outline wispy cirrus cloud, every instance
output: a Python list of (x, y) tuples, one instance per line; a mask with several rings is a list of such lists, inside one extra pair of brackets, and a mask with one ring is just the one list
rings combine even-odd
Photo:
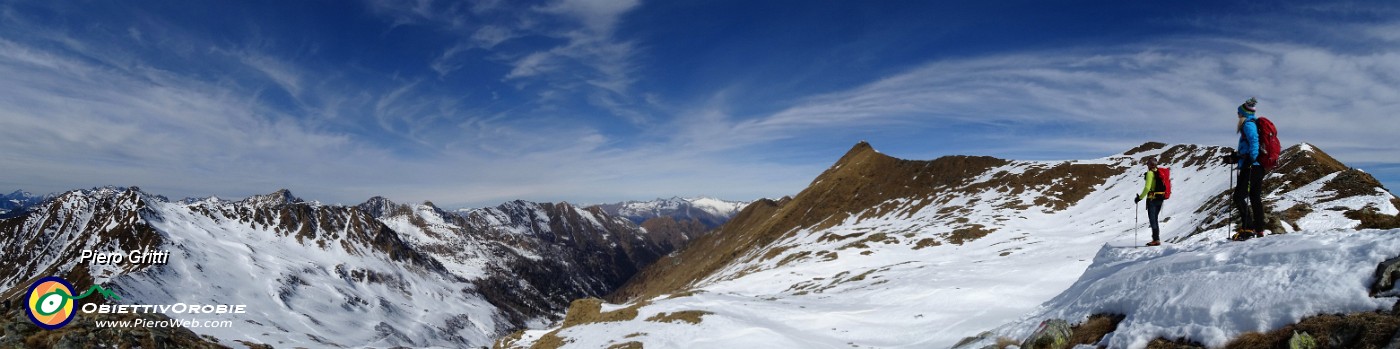
[[(458, 35), (458, 42), (445, 48), (427, 64), (442, 78), (460, 70), (468, 59), (464, 53), (475, 50), (485, 52), (488, 60), (506, 66), (506, 73), (500, 76), (501, 81), (512, 84), (518, 89), (533, 91), (540, 105), (553, 105), (561, 94), (566, 94), (636, 124), (644, 123), (652, 118), (642, 110), (649, 104), (631, 88), (638, 81), (636, 61), (637, 47), (633, 41), (619, 37), (616, 29), (623, 16), (641, 5), (638, 0), (574, 0), (552, 1), (541, 4), (484, 2), (471, 6), (456, 2), (425, 1), (405, 2), (372, 1), (368, 3), (375, 12), (391, 19), (396, 25), (421, 25), (433, 27)], [(548, 44), (504, 47), (503, 42), (530, 39)]]
[[(658, 147), (613, 147), (614, 139), (588, 120), (532, 117), (464, 105), (450, 93), (434, 89), (429, 78), (399, 79), (388, 85), (337, 79), (307, 65), (259, 51), (257, 44), (233, 43), (200, 52), (200, 69), (178, 66), (153, 66), (136, 59), (118, 43), (93, 42), (54, 31), (52, 37), (18, 41), (0, 36), (0, 95), (0, 161), (8, 165), (0, 186), (43, 192), (110, 184), (141, 186), (148, 191), (175, 196), (217, 195), (236, 198), (288, 187), (307, 198), (350, 204), (377, 194), (405, 201), (432, 200), (445, 205), (487, 205), (513, 199), (596, 202), (674, 194), (749, 197), (757, 190), (774, 190), (767, 182), (732, 183), (736, 178), (774, 180), (803, 176), (810, 168), (728, 160), (708, 154)], [(279, 104), (266, 98), (269, 88), (301, 97), (296, 106)], [(676, 181), (689, 182), (693, 187), (677, 190)], [(182, 46), (199, 43), (167, 43)]]
[[(252, 185), (276, 183), (279, 164), (303, 161), (311, 163), (309, 171), (335, 172), (334, 167), (318, 168), (326, 162), (311, 162), (332, 153), (347, 156), (382, 157), (373, 151), (354, 146), (344, 135), (311, 131), (251, 102), (246, 95), (232, 94), (222, 85), (196, 82), (161, 70), (138, 68), (119, 70), (0, 38), (0, 72), (10, 80), (1, 86), (0, 117), (6, 125), (0, 133), (10, 174), (18, 176), (11, 185), (21, 185), (26, 180), (73, 187), (112, 183), (110, 173), (159, 173), (170, 170), (171, 176), (125, 177), (125, 181), (186, 186), (200, 185), (213, 173), (223, 180)], [(51, 174), (39, 169), (49, 167), (68, 167), (75, 170)], [(30, 176), (53, 176), (42, 180)]]

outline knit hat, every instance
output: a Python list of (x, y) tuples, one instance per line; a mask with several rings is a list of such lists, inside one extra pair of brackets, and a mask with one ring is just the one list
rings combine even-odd
[(1249, 99), (1244, 102), (1241, 106), (1241, 108), (1250, 112), (1255, 112), (1255, 107), (1258, 101), (1254, 97), (1250, 97)]

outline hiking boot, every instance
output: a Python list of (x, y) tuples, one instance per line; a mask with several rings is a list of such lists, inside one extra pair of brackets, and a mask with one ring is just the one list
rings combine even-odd
[(1146, 246), (1157, 246), (1161, 245), (1161, 242), (1156, 240), (1155, 240), (1146, 244)]
[(1256, 236), (1256, 233), (1252, 231), (1245, 229), (1237, 231), (1237, 233), (1230, 238), (1230, 240), (1237, 241), (1243, 241), (1247, 240)]

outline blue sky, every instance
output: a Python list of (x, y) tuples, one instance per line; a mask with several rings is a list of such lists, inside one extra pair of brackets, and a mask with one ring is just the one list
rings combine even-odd
[(1233, 145), (1233, 108), (1250, 95), (1260, 97), (1260, 114), (1276, 120), (1286, 145), (1306, 141), (1382, 179), (1390, 189), (1400, 184), (1400, 129), (1390, 116), (1400, 109), (1400, 5), (1393, 2), (1189, 1), (1167, 5), (1138, 1), (590, 1), (418, 1), (0, 1), (0, 186), (42, 193), (104, 185), (132, 185), (172, 197), (216, 195), (235, 198), (287, 188), (306, 199), (355, 204), (375, 194), (406, 202), (431, 200), (442, 206), (484, 206), (515, 199), (593, 203), (695, 194), (742, 200), (795, 194), (857, 142), (865, 139), (886, 154), (917, 160), (960, 154), (1019, 159), (1075, 159), (1108, 156), (1148, 141)]

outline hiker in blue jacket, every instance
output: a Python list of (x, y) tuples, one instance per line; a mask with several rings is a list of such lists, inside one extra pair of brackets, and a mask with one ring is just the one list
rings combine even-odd
[[(1261, 197), (1263, 179), (1266, 172), (1257, 160), (1260, 153), (1260, 139), (1255, 115), (1257, 100), (1252, 97), (1237, 108), (1238, 121), (1236, 130), (1240, 135), (1237, 152), (1239, 159), (1237, 164), (1239, 169), (1237, 184), (1233, 193), (1233, 201), (1241, 216), (1241, 225), (1232, 239), (1240, 241), (1255, 237), (1262, 237), (1264, 225), (1264, 209)], [(1244, 199), (1248, 196), (1249, 202)]]
[(1144, 160), (1147, 170), (1145, 175), (1146, 183), (1142, 192), (1134, 198), (1135, 203), (1139, 202), (1145, 199), (1147, 200), (1146, 208), (1152, 233), (1152, 240), (1145, 245), (1150, 246), (1160, 246), (1160, 242), (1158, 218), (1164, 202), (1165, 186), (1162, 178), (1158, 175), (1157, 164), (1154, 158), (1149, 157)]

